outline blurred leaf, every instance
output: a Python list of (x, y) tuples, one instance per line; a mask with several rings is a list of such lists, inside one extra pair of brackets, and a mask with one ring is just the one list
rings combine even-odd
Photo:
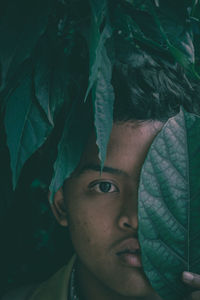
[(65, 57), (64, 52), (56, 51), (55, 47), (47, 38), (43, 38), (39, 44), (36, 56), (35, 71), (34, 78), (35, 88), (35, 92), (36, 98), (46, 114), (49, 121), (52, 126), (54, 126), (55, 116), (63, 104), (66, 97), (66, 91), (69, 74), (68, 75), (67, 61), (67, 57)]
[[(195, 60), (194, 55), (193, 33), (191, 29), (191, 24), (182, 24), (177, 22), (177, 20), (173, 20), (173, 19), (166, 16), (167, 15), (160, 14), (160, 15), (156, 17), (161, 34), (162, 33), (165, 40), (169, 48), (169, 51), (176, 48), (176, 52), (179, 52), (179, 57), (183, 56), (182, 57), (181, 59), (185, 68), (186, 67), (186, 61), (188, 61), (187, 65), (188, 64), (194, 64)], [(172, 55), (174, 55), (174, 52), (172, 51)], [(175, 58), (176, 60), (176, 55)]]
[[(194, 36), (194, 40), (195, 54), (195, 68), (200, 78), (200, 21), (196, 19), (192, 19), (192, 28)], [(199, 10), (199, 17), (200, 15), (200, 8)]]
[(184, 270), (196, 273), (200, 273), (200, 208), (200, 160), (199, 155), (200, 143), (199, 139), (200, 127), (200, 117), (182, 111), (177, 115), (167, 121), (162, 130), (153, 143), (148, 154), (142, 169), (139, 191), (139, 237), (142, 250), (142, 260), (145, 272), (155, 290), (160, 294), (163, 299), (176, 300), (182, 300), (187, 294), (189, 290), (183, 283), (181, 279), (181, 275)]
[[(193, 30), (194, 25), (192, 23), (189, 12), (192, 8), (192, 3), (189, 1), (168, 1), (160, 0), (159, 5), (153, 1), (149, 0), (147, 1), (137, 1), (131, 4), (123, 1), (119, 1), (121, 5), (119, 9), (118, 19), (123, 18), (125, 23), (127, 23), (128, 31), (131, 33), (127, 37), (129, 40), (133, 40), (148, 47), (159, 51), (160, 55), (166, 55), (168, 53), (194, 76), (199, 76), (195, 71), (195, 52)], [(123, 10), (125, 15), (123, 17)]]
[(191, 18), (195, 18), (200, 19), (200, 1), (198, 0), (192, 0), (192, 4), (190, 1), (190, 6), (188, 10), (189, 14)]
[(183, 53), (178, 49), (171, 45), (170, 44), (169, 49), (176, 61), (186, 68), (186, 69), (190, 70), (193, 65), (193, 63), (189, 61), (189, 60), (185, 54)]
[(103, 1), (95, 0), (89, 0), (92, 12), (92, 15), (94, 22), (98, 28), (99, 29), (104, 17), (105, 17), (106, 6), (107, 4), (107, 0), (101, 0)]
[(159, 9), (156, 11), (159, 11), (164, 15), (170, 20), (173, 20), (177, 22), (177, 24), (183, 24), (181, 25), (185, 25), (189, 15), (188, 12), (188, 7), (189, 9), (192, 5), (192, 1), (190, 0), (175, 0), (177, 1), (169, 0), (167, 1), (163, 0), (159, 0)]
[(91, 126), (90, 119), (89, 111), (87, 103), (74, 103), (73, 106), (66, 119), (65, 127), (58, 147), (58, 153), (57, 158), (54, 165), (54, 174), (50, 185), (51, 197), (52, 202), (56, 191), (62, 186), (64, 182), (71, 174), (75, 169), (80, 161), (81, 155), (88, 138), (90, 126)]
[(2, 16), (0, 24), (0, 39), (1, 43), (0, 52), (0, 61), (2, 76), (1, 75), (2, 83), (0, 89), (1, 91), (5, 86), (6, 80), (16, 72), (22, 62), (29, 58), (38, 40), (43, 34), (45, 32), (48, 21), (48, 16), (52, 8), (53, 4), (53, 0), (47, 0), (43, 1), (35, 0), (27, 1), (23, 0), (15, 1), (6, 1), (4, 0), (1, 4), (1, 9), (3, 9), (4, 13)]
[(5, 120), (5, 125), (7, 137), (7, 144), (9, 149), (10, 155), (12, 173), (13, 185), (15, 189), (22, 168), (27, 160), (45, 141), (51, 130), (50, 126), (39, 109), (34, 100), (33, 92), (32, 87), (32, 78), (30, 74), (27, 75), (17, 88), (13, 92), (10, 96), (6, 107)]

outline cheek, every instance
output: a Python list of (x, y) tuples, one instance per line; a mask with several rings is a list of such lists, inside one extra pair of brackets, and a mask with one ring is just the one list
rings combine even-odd
[(82, 210), (80, 209), (79, 213), (75, 215), (71, 215), (69, 221), (69, 229), (71, 236), (72, 242), (75, 249), (78, 254), (83, 255), (86, 253), (89, 255), (92, 255), (98, 252), (102, 252), (102, 248), (107, 248), (111, 237), (111, 225), (110, 218), (106, 218), (105, 214), (102, 218), (102, 216), (97, 209), (97, 215), (94, 210), (93, 214), (88, 214), (88, 210)]

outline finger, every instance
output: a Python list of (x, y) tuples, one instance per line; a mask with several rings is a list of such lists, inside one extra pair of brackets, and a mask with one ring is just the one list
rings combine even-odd
[[(199, 289), (200, 289), (200, 275), (198, 274), (193, 273), (189, 272), (185, 272), (187, 271), (183, 272), (182, 277), (183, 281), (187, 284), (188, 284), (193, 287)], [(200, 298), (198, 299), (200, 300)]]

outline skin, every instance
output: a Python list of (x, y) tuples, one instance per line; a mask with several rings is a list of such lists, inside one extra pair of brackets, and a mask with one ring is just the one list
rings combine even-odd
[[(119, 124), (115, 123), (112, 130), (107, 150), (107, 157), (104, 165), (105, 167), (101, 175), (97, 168), (100, 164), (98, 157), (98, 150), (93, 136), (89, 141), (80, 163), (73, 175), (66, 182), (63, 188), (56, 193), (52, 209), (59, 223), (63, 226), (68, 226), (71, 236), (72, 242), (78, 257), (78, 279), (81, 292), (85, 300), (90, 300), (94, 299), (99, 300), (157, 300), (161, 299), (152, 288), (145, 275), (142, 268), (124, 265), (116, 254), (122, 241), (132, 237), (137, 239), (138, 222), (137, 211), (137, 194), (141, 168), (147, 154), (149, 148), (153, 140), (163, 126), (162, 122), (155, 121), (139, 123), (129, 122)], [(191, 281), (186, 280), (183, 273), (183, 279), (185, 283), (194, 287), (200, 290), (200, 276), (194, 273)], [(200, 291), (196, 291), (190, 295), (190, 299), (196, 299), (200, 300)], [(105, 181), (107, 186), (105, 190)]]

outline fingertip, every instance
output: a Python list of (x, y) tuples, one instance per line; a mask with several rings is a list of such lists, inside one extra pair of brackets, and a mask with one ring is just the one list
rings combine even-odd
[(185, 283), (191, 283), (193, 281), (194, 277), (194, 275), (192, 273), (185, 271), (182, 273), (182, 278)]

